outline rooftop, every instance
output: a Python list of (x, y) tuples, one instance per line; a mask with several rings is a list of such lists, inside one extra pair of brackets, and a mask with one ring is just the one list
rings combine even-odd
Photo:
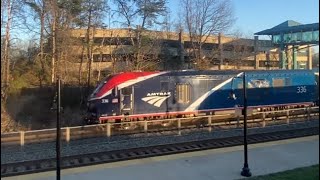
[(288, 20), (272, 28), (268, 29), (255, 33), (255, 35), (276, 35), (282, 33), (295, 32), (308, 31), (319, 30), (319, 23), (306, 24), (302, 24), (298, 22), (292, 20)]

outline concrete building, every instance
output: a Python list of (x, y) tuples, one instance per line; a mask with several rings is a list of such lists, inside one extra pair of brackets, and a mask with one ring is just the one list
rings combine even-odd
[[(209, 62), (208, 69), (274, 69), (285, 68), (281, 60), (285, 55), (290, 65), (285, 66), (291, 69), (290, 63), (294, 60), (296, 63), (293, 68), (297, 69), (302, 68), (308, 68), (311, 60), (312, 54), (310, 46), (303, 44), (290, 44), (285, 47), (285, 53), (282, 47), (275, 43), (274, 38), (271, 40), (259, 40), (257, 35), (254, 39), (247, 39), (227, 36), (221, 34), (208, 37), (202, 47), (202, 58)], [(133, 53), (135, 50), (133, 44), (136, 44), (136, 29), (95, 29), (89, 32), (89, 38), (92, 45), (92, 67), (94, 71), (106, 70), (111, 71), (117, 67), (117, 71), (125, 71), (127, 66), (131, 66), (130, 62), (134, 57)], [(155, 69), (161, 70), (182, 69), (193, 68), (197, 65), (193, 59), (192, 54), (193, 48), (188, 33), (156, 31), (143, 31), (142, 35), (149, 44), (142, 48), (144, 55), (152, 61), (156, 64)], [(79, 43), (73, 46), (73, 51), (79, 54), (79, 59), (84, 58), (85, 62), (89, 59), (87, 56), (87, 47), (84, 46), (85, 43)], [(87, 30), (83, 29), (72, 30), (72, 36), (82, 42), (87, 42)], [(181, 62), (179, 67), (176, 62)], [(149, 63), (147, 60), (145, 63)]]

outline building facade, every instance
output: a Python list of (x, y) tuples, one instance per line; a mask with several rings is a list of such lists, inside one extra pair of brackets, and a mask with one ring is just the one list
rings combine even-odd
[[(206, 69), (279, 69), (280, 66), (279, 61), (281, 53), (279, 48), (274, 46), (271, 40), (260, 40), (256, 37), (253, 39), (249, 39), (227, 36), (220, 34), (216, 36), (209, 36), (203, 44), (201, 51), (201, 59), (208, 61)], [(120, 71), (125, 71), (130, 69), (132, 59), (135, 58), (134, 54), (137, 50), (137, 32), (133, 29), (94, 29), (89, 32), (84, 29), (74, 29), (71, 33), (74, 38), (79, 40), (80, 43), (75, 44), (72, 48), (78, 56), (80, 62), (81, 57), (83, 62), (92, 61), (92, 69), (95, 71), (102, 71), (106, 70), (111, 72)], [(152, 62), (154, 69), (161, 70), (183, 69), (196, 68), (197, 63), (193, 57), (194, 46), (190, 40), (188, 33), (178, 32), (150, 31), (142, 31), (142, 41), (145, 44), (140, 46), (145, 65)], [(296, 58), (300, 68), (307, 68), (307, 63), (312, 56), (311, 48), (306, 48), (302, 45), (297, 48)], [(288, 46), (286, 53), (290, 63), (290, 47)], [(88, 57), (90, 50), (91, 58)]]

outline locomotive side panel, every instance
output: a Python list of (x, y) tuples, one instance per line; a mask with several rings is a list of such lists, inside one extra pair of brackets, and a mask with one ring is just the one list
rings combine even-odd
[(204, 95), (194, 101), (186, 110), (187, 111), (195, 111), (199, 110), (201, 111), (210, 110), (227, 109), (234, 108), (235, 104), (235, 101), (229, 97), (232, 90), (232, 86), (234, 85), (234, 82), (239, 82), (238, 78), (240, 77), (242, 73), (234, 74), (236, 73), (226, 73), (228, 74), (223, 74), (218, 76), (217, 75), (215, 80), (212, 80), (214, 83), (212, 87), (210, 87)]
[(210, 88), (214, 87), (214, 82), (197, 78), (196, 76), (180, 76), (174, 73), (175, 74), (168, 74), (143, 81), (139, 83), (134, 86), (135, 90), (135, 94), (134, 99), (135, 105), (134, 114), (159, 113), (178, 113), (182, 112), (196, 99), (203, 95)]
[(169, 99), (171, 95), (171, 93), (160, 86), (160, 79), (159, 77), (155, 77), (150, 79), (142, 81), (139, 83), (134, 85), (135, 92), (134, 99), (134, 114), (159, 113), (158, 112), (164, 111), (170, 107), (168, 103), (166, 103)]
[(274, 87), (274, 95), (275, 93), (274, 102), (280, 104), (281, 102), (288, 103), (310, 103), (314, 101), (316, 89), (315, 83), (312, 77), (313, 77), (312, 73), (296, 72), (298, 73), (292, 73), (291, 78), (287, 84), (289, 85), (282, 87)]
[[(312, 77), (312, 73), (303, 71), (295, 71), (287, 72), (275, 71), (277, 72), (269, 71), (263, 72), (248, 72), (246, 76), (247, 100), (249, 106), (279, 105), (285, 104), (302, 103), (312, 103), (316, 97), (316, 88), (315, 83)], [(198, 110), (222, 109), (226, 109), (233, 108), (236, 106), (243, 106), (243, 85), (242, 78), (234, 78), (232, 81), (225, 84), (220, 88), (215, 91), (202, 102), (199, 106)], [(236, 99), (230, 98), (230, 93), (235, 92)]]

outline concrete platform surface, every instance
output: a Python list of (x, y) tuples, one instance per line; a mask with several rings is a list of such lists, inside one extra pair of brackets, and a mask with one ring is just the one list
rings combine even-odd
[[(224, 180), (239, 179), (243, 178), (240, 174), (243, 164), (243, 146), (238, 146), (226, 148), (210, 150), (149, 158), (111, 163), (91, 166), (64, 170), (62, 172), (61, 180), (92, 180), (96, 179), (111, 180), (202, 180)], [(308, 137), (286, 140), (257, 144), (249, 145), (248, 155), (249, 163), (249, 167), (253, 176), (268, 174), (311, 165), (319, 164), (319, 136)], [(56, 179), (55, 174), (55, 170), (51, 172), (47, 172), (13, 177), (2, 179), (19, 179), (24, 180), (31, 179), (52, 180)]]

